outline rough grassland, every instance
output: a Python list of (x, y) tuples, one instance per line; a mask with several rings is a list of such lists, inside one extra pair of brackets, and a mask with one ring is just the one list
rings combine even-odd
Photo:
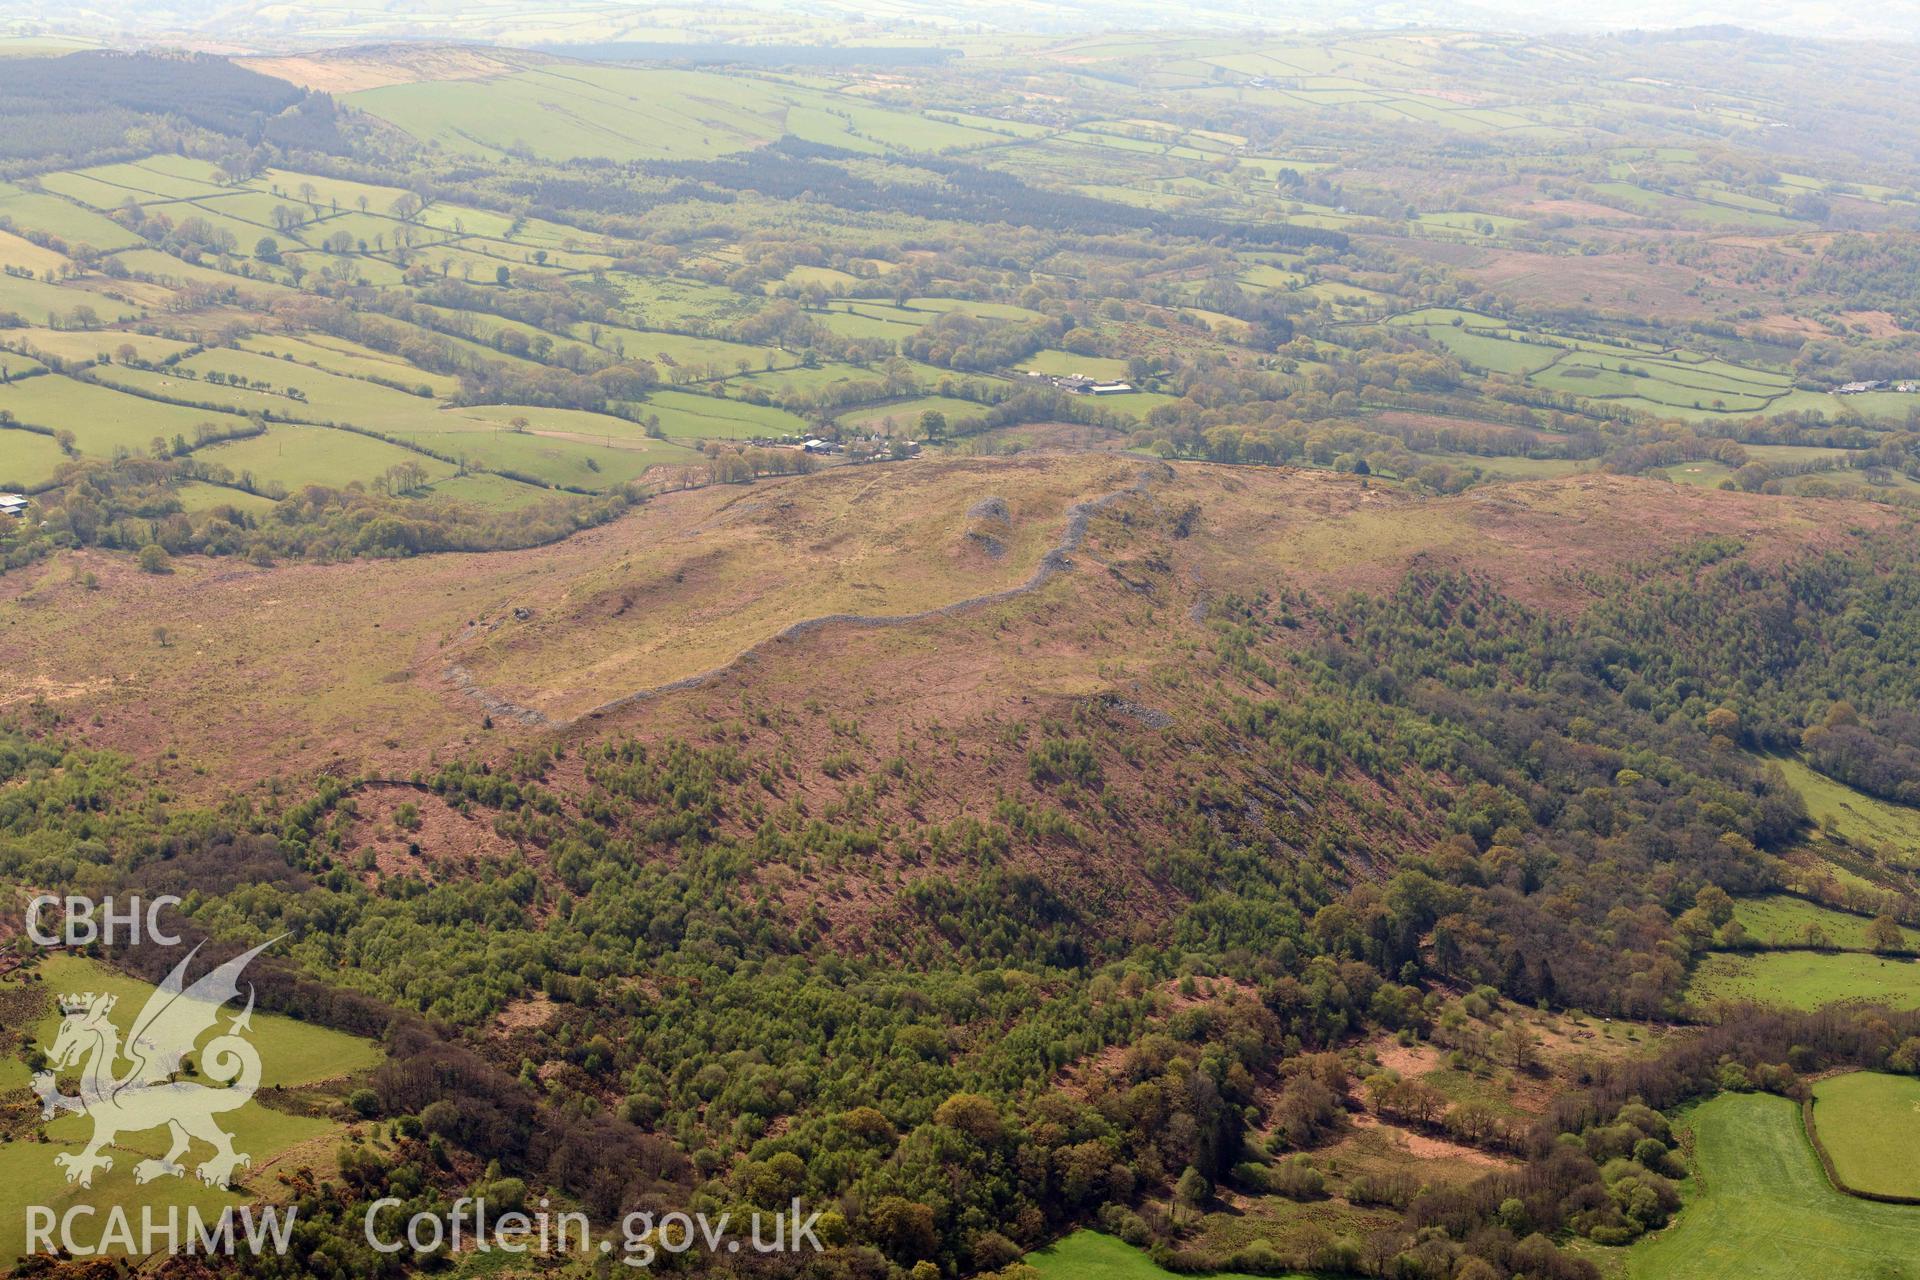
[[(494, 693), (559, 720), (629, 694), (718, 668), (791, 624), (831, 614), (909, 615), (1024, 583), (1062, 534), (1068, 505), (1129, 485), (1139, 468), (1130, 461), (1076, 460), (1070, 463), (926, 464), (834, 469), (800, 483), (775, 481), (736, 491), (698, 527), (675, 529), (639, 555), (626, 555), (577, 578), (540, 582), (514, 601), (534, 615), (521, 623), (473, 628), (445, 652)], [(994, 543), (972, 536), (969, 509), (996, 496), (1005, 502), (1012, 518), (988, 532)]]
[[(1852, 951), (1870, 950), (1867, 929), (1871, 921), (1864, 917), (1830, 909), (1787, 895), (1771, 895), (1763, 897), (1738, 900), (1735, 905), (1735, 917), (1746, 931), (1751, 942), (1763, 946), (1797, 947), (1805, 944), (1804, 928), (1810, 924), (1817, 925), (1834, 947)], [(1902, 928), (1908, 948), (1920, 949), (1920, 930)]]
[(1816, 772), (1795, 757), (1779, 757), (1776, 762), (1806, 803), (1810, 817), (1828, 832), (1864, 849), (1881, 851), (1891, 856), (1892, 861), (1906, 863), (1920, 862), (1920, 810), (1880, 801)]
[(1673, 1226), (1631, 1249), (1627, 1273), (1635, 1280), (1910, 1280), (1920, 1273), (1920, 1208), (1872, 1203), (1847, 1196), (1832, 1189), (1802, 1131), (1797, 1106), (1789, 1100), (1765, 1095), (1723, 1095), (1695, 1109), (1690, 1118), (1698, 1170), (1689, 1202)]
[[(1069, 505), (1132, 484), (1140, 468), (1135, 459), (1085, 458), (944, 461), (828, 470), (815, 476), (666, 494), (612, 524), (536, 550), (264, 569), (182, 556), (169, 576), (140, 574), (124, 556), (73, 552), (0, 578), (0, 714), (40, 695), (70, 714), (102, 717), (98, 740), (146, 756), (166, 747), (209, 768), (251, 778), (297, 764), (374, 761), (402, 771), (424, 766), (434, 749), (467, 750), (485, 739), (481, 707), (447, 683), (448, 666), (464, 664), (484, 687), (558, 718), (722, 665), (790, 623), (829, 613), (910, 614), (1022, 583), (1061, 535)], [(998, 557), (969, 535), (969, 508), (992, 495), (1006, 499), (1013, 517)], [(207, 784), (182, 770), (168, 775), (184, 788)], [(99, 591), (81, 585), (86, 572), (98, 576)]]
[[(1578, 608), (1591, 598), (1579, 575), (1674, 550), (1711, 535), (1735, 535), (1764, 563), (1845, 543), (1850, 534), (1833, 516), (1832, 504), (1712, 491), (1706, 495), (1654, 481), (1587, 473), (1551, 480), (1527, 481), (1426, 501), (1397, 486), (1329, 473), (1247, 468), (1181, 467), (1182, 495), (1200, 503), (1203, 536), (1178, 545), (1208, 558), (1196, 571), (1211, 581), (1231, 580), (1235, 588), (1267, 589), (1282, 575), (1319, 590), (1389, 589), (1417, 558), (1432, 566), (1485, 572), (1525, 603), (1552, 608)], [(1884, 524), (1886, 516), (1853, 517), (1871, 526)]]
[(1814, 1125), (1841, 1181), (1852, 1190), (1886, 1195), (1920, 1196), (1920, 1167), (1914, 1163), (1914, 1152), (1920, 1148), (1920, 1079), (1869, 1072), (1855, 1072), (1822, 1080), (1814, 1086)]
[(1717, 1000), (1748, 1001), (1807, 1010), (1850, 1000), (1885, 1004), (1898, 1008), (1920, 1008), (1920, 961), (1848, 952), (1822, 953), (1798, 951), (1780, 951), (1755, 954), (1714, 953), (1704, 958), (1687, 984), (1687, 999), (1703, 1005)]

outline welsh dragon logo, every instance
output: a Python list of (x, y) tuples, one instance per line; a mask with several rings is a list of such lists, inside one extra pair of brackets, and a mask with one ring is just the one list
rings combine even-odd
[[(239, 980), (244, 968), (276, 939), (225, 962), (187, 987), (184, 976), (199, 947), (189, 953), (147, 1000), (124, 1042), (109, 1018), (116, 1002), (114, 996), (90, 993), (66, 996), (60, 1001), (62, 1020), (48, 1056), (52, 1067), (34, 1076), (33, 1089), (41, 1101), (43, 1121), (63, 1111), (83, 1114), (95, 1121), (91, 1138), (82, 1152), (55, 1155), (69, 1183), (90, 1188), (95, 1171), (111, 1171), (114, 1159), (103, 1151), (122, 1134), (167, 1127), (172, 1143), (163, 1158), (142, 1160), (133, 1171), (137, 1183), (184, 1175), (182, 1160), (196, 1139), (213, 1147), (214, 1155), (194, 1171), (202, 1182), (215, 1187), (227, 1186), (238, 1169), (251, 1165), (250, 1157), (234, 1150), (232, 1136), (215, 1119), (244, 1105), (255, 1093), (262, 1077), (258, 1050), (247, 1039), (254, 1000), (250, 985), (245, 1009), (229, 1019), (227, 1031), (209, 1041), (200, 1057), (201, 1072), (214, 1086), (179, 1080), (183, 1062), (204, 1033), (216, 1026), (221, 1008), (239, 994)], [(82, 1063), (78, 1095), (59, 1093), (55, 1073)]]

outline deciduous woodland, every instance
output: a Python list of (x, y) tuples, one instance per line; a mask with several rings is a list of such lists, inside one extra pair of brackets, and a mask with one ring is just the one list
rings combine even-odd
[[(1271, 15), (1066, 7), (1055, 21), (913, 3), (896, 15), (568, 5), (198, 6), (112, 20), (0, 1), (0, 1261), (24, 1277), (607, 1276), (645, 1244), (673, 1274), (836, 1280), (1085, 1280), (1182, 1275), (1564, 1280), (1915, 1276), (1920, 1190), (1902, 1156), (1920, 1136), (1920, 198), (1911, 150), (1920, 55), (1897, 31), (1871, 45), (1720, 27), (1657, 31), (1257, 30)], [(271, 940), (241, 987), (259, 1089), (229, 1109), (243, 1161), (198, 1181), (162, 1127), (120, 1137), (90, 1183), (78, 1019), (107, 1018), (116, 1045), (186, 952), (149, 936), (46, 947), (26, 928), (30, 899), (164, 898), (197, 974)], [(291, 1211), (285, 1250), (42, 1249), (34, 1207)], [(630, 1252), (379, 1249), (367, 1223), (456, 1222), (475, 1198), (499, 1213), (572, 1212)], [(818, 1250), (667, 1249), (633, 1222), (793, 1212), (817, 1216)], [(210, 1029), (159, 1082), (181, 1092), (224, 1084)]]

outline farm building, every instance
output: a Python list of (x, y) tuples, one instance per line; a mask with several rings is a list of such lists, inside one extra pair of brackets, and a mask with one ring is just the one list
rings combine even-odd
[(0, 514), (16, 518), (21, 518), (25, 516), (28, 500), (24, 495), (9, 493), (0, 493)]
[(1029, 370), (1026, 376), (1046, 383), (1060, 390), (1079, 395), (1111, 395), (1132, 393), (1135, 389), (1131, 384), (1121, 381), (1110, 381), (1104, 382), (1085, 374), (1056, 375)]

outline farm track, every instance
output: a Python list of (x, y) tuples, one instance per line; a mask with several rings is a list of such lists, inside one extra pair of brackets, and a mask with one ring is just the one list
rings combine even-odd
[(831, 627), (891, 628), (948, 616), (1030, 595), (1075, 566), (1071, 555), (1081, 547), (1093, 516), (1127, 498), (1146, 495), (1153, 483), (1171, 478), (1172, 470), (1163, 462), (1143, 467), (1132, 484), (1070, 508), (1061, 537), (1041, 558), (1030, 578), (1016, 586), (963, 599), (915, 613), (874, 615), (837, 613), (797, 621), (748, 647), (728, 662), (698, 674), (625, 694), (566, 719), (556, 720), (531, 707), (525, 707), (495, 695), (479, 684), (465, 667), (453, 663), (442, 672), (442, 679), (495, 715), (502, 715), (539, 727), (568, 728), (626, 707), (676, 692), (698, 688), (739, 669), (756, 663), (777, 645)]

